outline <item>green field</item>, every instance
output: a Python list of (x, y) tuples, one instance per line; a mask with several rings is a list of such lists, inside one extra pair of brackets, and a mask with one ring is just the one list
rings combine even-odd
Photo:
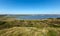
[(0, 16), (0, 36), (60, 36), (60, 18), (51, 18), (44, 20), (17, 20), (13, 18), (1, 18)]

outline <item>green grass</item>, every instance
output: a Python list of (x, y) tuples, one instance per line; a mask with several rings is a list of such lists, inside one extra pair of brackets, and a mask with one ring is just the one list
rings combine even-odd
[(48, 35), (49, 36), (57, 36), (57, 32), (53, 30), (49, 30)]

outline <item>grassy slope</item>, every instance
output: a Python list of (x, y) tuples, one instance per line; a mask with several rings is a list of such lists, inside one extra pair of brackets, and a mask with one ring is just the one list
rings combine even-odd
[[(47, 19), (47, 20), (15, 20), (13, 19), (13, 20), (9, 19), (7, 20), (6, 18), (5, 20), (0, 20), (0, 36), (60, 36), (60, 19)], [(10, 20), (10, 21), (9, 20)]]

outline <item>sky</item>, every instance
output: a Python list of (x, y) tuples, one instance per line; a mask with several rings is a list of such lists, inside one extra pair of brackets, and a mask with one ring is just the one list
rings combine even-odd
[(0, 0), (0, 14), (60, 14), (60, 0)]

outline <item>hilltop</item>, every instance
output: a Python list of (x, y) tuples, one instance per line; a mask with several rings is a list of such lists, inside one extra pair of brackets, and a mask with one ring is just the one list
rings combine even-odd
[(42, 20), (18, 20), (11, 18), (2, 18), (0, 21), (0, 36), (59, 36), (60, 32), (60, 18), (50, 18)]

